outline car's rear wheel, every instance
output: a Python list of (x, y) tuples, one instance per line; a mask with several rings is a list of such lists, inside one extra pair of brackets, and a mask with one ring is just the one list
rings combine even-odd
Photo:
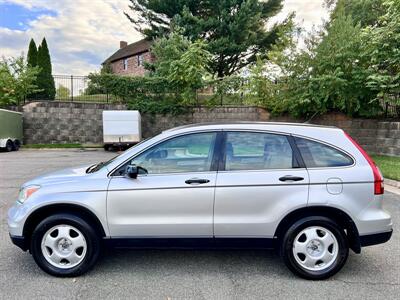
[(337, 273), (344, 265), (347, 259), (349, 250), (347, 239), (344, 231), (337, 223), (330, 219), (325, 217), (307, 217), (296, 222), (289, 227), (282, 241), (281, 253), (285, 263), (292, 272), (304, 278), (316, 280), (325, 279)]
[(13, 147), (12, 150), (14, 151), (18, 151), (20, 148), (21, 144), (19, 140), (15, 140), (13, 143)]
[(78, 276), (88, 271), (95, 263), (99, 257), (100, 249), (100, 241), (98, 235), (90, 225), (80, 217), (69, 214), (57, 214), (48, 217), (38, 224), (33, 233), (31, 241), (31, 252), (37, 264), (46, 272), (52, 275), (61, 277)]

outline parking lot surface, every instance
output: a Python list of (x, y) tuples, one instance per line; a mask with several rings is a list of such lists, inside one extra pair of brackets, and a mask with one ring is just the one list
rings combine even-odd
[(81, 277), (64, 279), (52, 277), (41, 271), (36, 265), (32, 257), (11, 244), (8, 234), (6, 219), (7, 211), (16, 199), (19, 187), (25, 181), (43, 173), (67, 167), (107, 160), (117, 154), (97, 150), (85, 151), (84, 150), (22, 150), (18, 152), (0, 153), (0, 299), (33, 299), (54, 298), (111, 299), (273, 299), (280, 298), (297, 299), (399, 299), (400, 291), (400, 236), (398, 232), (398, 225), (400, 221), (400, 196), (390, 193), (385, 194), (385, 207), (392, 215), (394, 226), (394, 233), (391, 240), (387, 244), (364, 248), (361, 255), (351, 253), (345, 267), (334, 277), (324, 281), (314, 282), (297, 278), (288, 271), (281, 260), (271, 251), (233, 251), (186, 250), (182, 251), (170, 250), (111, 250), (98, 263), (92, 271)]

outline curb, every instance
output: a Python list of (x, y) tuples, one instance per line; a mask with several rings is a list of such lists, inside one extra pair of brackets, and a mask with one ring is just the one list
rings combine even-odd
[(398, 181), (390, 179), (384, 178), (384, 182), (385, 184), (393, 187), (400, 188), (400, 181)]
[(21, 151), (66, 151), (71, 150), (78, 151), (76, 150), (83, 151), (100, 151), (100, 150), (104, 151), (104, 149), (102, 148), (87, 148), (83, 147), (81, 148), (22, 148), (18, 150)]

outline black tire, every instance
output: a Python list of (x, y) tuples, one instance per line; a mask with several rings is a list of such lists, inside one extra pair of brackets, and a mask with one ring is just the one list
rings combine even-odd
[(9, 139), (6, 143), (6, 147), (5, 148), (6, 152), (10, 152), (12, 151), (14, 147), (14, 143), (10, 140)]
[[(334, 221), (328, 218), (320, 216), (314, 216), (312, 217), (306, 217), (297, 221), (288, 228), (282, 240), (280, 252), (287, 267), (295, 274), (305, 279), (318, 280), (322, 280), (330, 277), (337, 273), (344, 265), (348, 257), (349, 249), (347, 238), (343, 229)], [(334, 262), (330, 266), (325, 269), (316, 271), (303, 268), (296, 260), (293, 252), (294, 242), (297, 236), (302, 230), (314, 226), (322, 227), (330, 231), (336, 238), (338, 245), (338, 254)]]
[(13, 144), (13, 149), (11, 150), (16, 151), (17, 151), (21, 148), (20, 147), (21, 144), (19, 140), (15, 140)]
[[(98, 259), (101, 251), (101, 246), (100, 239), (97, 233), (90, 224), (89, 224), (81, 218), (75, 215), (65, 213), (61, 214), (56, 214), (48, 217), (39, 223), (35, 229), (32, 235), (30, 249), (33, 257), (35, 261), (42, 270), (51, 275), (59, 277), (75, 277), (84, 274), (92, 268)], [(77, 265), (73, 267), (65, 269), (54, 266), (47, 261), (42, 252), (41, 245), (43, 237), (48, 230), (57, 225), (70, 225), (82, 232), (87, 244), (87, 250), (84, 259)]]

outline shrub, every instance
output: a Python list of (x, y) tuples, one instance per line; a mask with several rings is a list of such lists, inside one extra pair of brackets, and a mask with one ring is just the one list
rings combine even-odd
[(36, 77), (39, 72), (39, 68), (29, 66), (23, 56), (7, 59), (3, 58), (0, 62), (0, 106), (4, 107), (17, 104), (21, 101), (28, 95), (34, 92), (38, 91), (36, 84), (35, 86)]
[(130, 109), (136, 109), (142, 112), (154, 113), (169, 113), (176, 114), (187, 111), (187, 99), (184, 98), (180, 90), (171, 85), (170, 81), (164, 78), (158, 77), (135, 77), (121, 76), (110, 74), (90, 74), (89, 77), (91, 81), (91, 87), (119, 97), (125, 101)]

